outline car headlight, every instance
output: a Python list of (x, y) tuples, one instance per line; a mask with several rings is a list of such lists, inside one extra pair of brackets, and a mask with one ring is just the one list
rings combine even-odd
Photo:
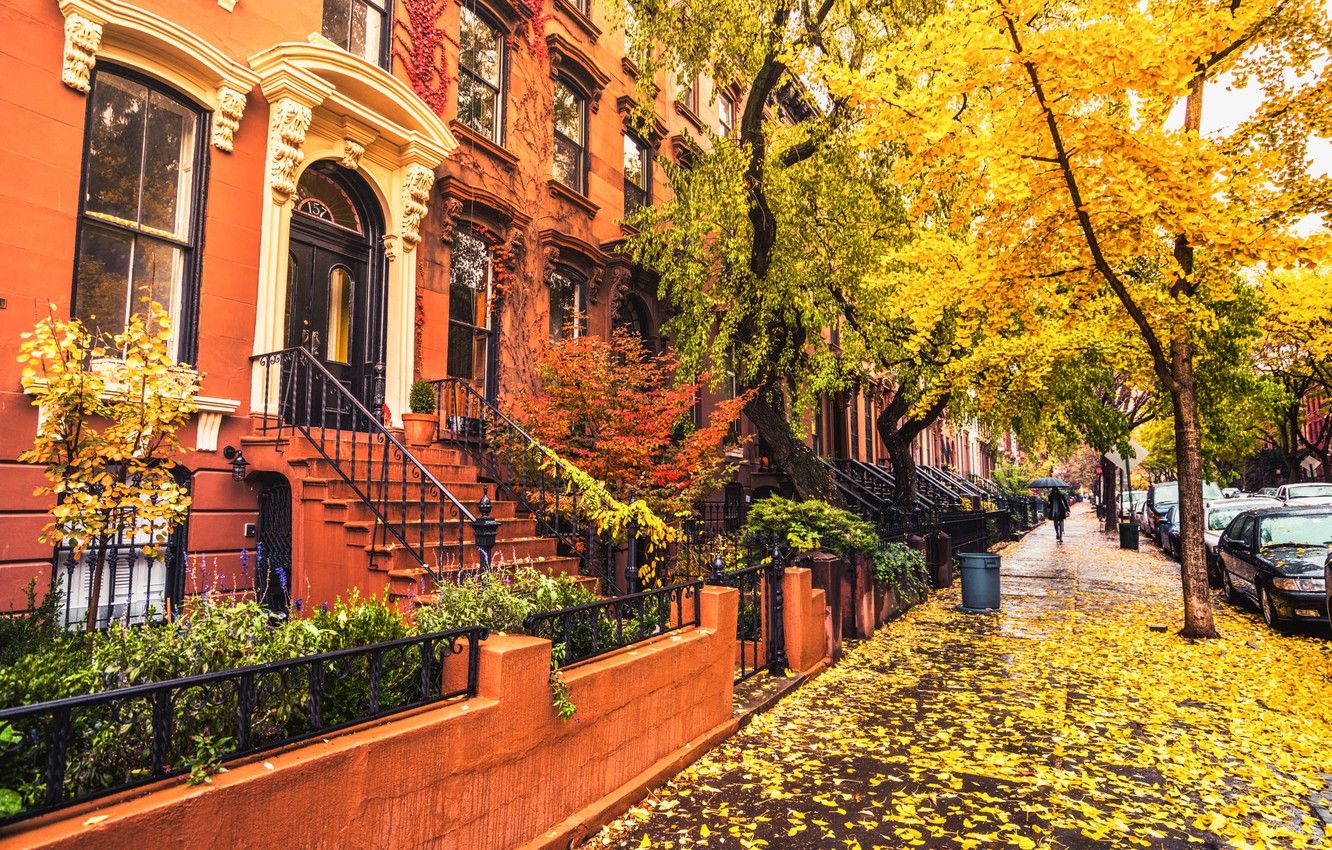
[(1303, 592), (1325, 592), (1325, 580), (1321, 578), (1291, 578), (1279, 577), (1272, 580), (1273, 587), (1281, 590)]

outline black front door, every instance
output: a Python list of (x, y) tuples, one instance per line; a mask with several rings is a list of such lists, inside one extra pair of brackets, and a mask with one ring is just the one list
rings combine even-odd
[(333, 383), (317, 373), (292, 375), (300, 385), (293, 394), (307, 418), (321, 411), (346, 410), (345, 396), (330, 384), (337, 383), (378, 417), (382, 403), (385, 335), (383, 258), (374, 247), (378, 228), (369, 198), (361, 198), (363, 184), (358, 176), (331, 164), (320, 163), (307, 171), (298, 188), (298, 200), (292, 217), (289, 253), (286, 347), (301, 347), (313, 354), (333, 378)]

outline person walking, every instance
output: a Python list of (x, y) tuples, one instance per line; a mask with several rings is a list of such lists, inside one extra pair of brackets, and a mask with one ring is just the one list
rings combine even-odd
[(1062, 542), (1064, 527), (1064, 522), (1070, 511), (1069, 501), (1060, 488), (1054, 486), (1047, 497), (1047, 508), (1054, 525), (1057, 542)]

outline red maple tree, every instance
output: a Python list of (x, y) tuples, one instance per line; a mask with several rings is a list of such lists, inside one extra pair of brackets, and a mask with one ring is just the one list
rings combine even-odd
[(694, 381), (676, 381), (677, 359), (670, 353), (654, 355), (646, 350), (638, 337), (618, 329), (609, 340), (590, 335), (557, 341), (538, 359), (536, 387), (518, 394), (514, 409), (533, 437), (610, 487), (619, 499), (642, 498), (661, 515), (687, 515), (696, 501), (729, 479), (734, 467), (726, 456), (726, 445), (748, 397), (719, 401), (704, 425), (693, 422), (694, 403), (706, 384), (706, 375)]

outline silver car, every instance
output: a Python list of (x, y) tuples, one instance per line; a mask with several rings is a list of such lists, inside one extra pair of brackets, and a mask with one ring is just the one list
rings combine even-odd
[(1275, 496), (1279, 501), (1294, 507), (1332, 504), (1332, 483), (1296, 483), (1283, 485), (1277, 489)]

